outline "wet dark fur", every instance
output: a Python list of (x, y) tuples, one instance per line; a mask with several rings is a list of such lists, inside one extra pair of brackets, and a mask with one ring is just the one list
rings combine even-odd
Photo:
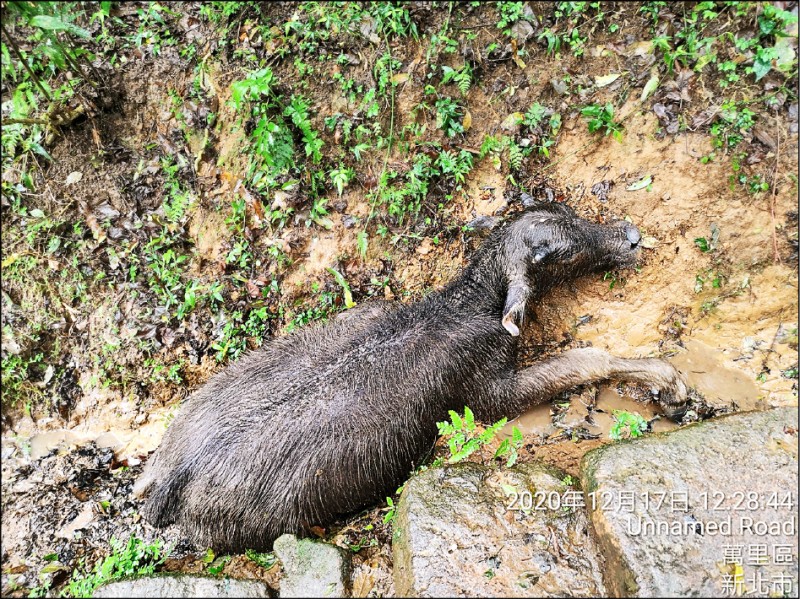
[[(635, 264), (639, 234), (630, 224), (597, 225), (578, 218), (565, 205), (541, 204), (514, 217), (493, 232), (458, 279), (412, 305), (368, 304), (343, 314), (326, 326), (305, 328), (289, 336), (271, 340), (227, 368), (185, 402), (137, 484), (137, 492), (149, 494), (142, 514), (159, 527), (176, 522), (201, 546), (209, 545), (221, 550), (268, 549), (276, 537), (285, 532), (302, 532), (373, 504), (395, 490), (436, 440), (436, 422), (447, 419), (447, 412), (469, 405), (481, 421), (492, 422), (504, 416), (511, 417), (548, 398), (556, 386), (537, 386), (536, 380), (550, 377), (561, 385), (573, 384), (557, 363), (527, 381), (518, 376), (516, 327), (521, 325), (526, 302), (556, 283), (587, 274)], [(608, 376), (610, 370), (586, 376)]]

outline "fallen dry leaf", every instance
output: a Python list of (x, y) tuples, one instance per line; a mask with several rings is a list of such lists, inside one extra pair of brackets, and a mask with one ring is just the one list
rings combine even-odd
[(598, 88), (603, 87), (609, 85), (618, 79), (622, 75), (619, 73), (613, 73), (608, 75), (602, 76), (595, 76), (595, 83)]
[(472, 124), (472, 120), (471, 113), (467, 110), (466, 109), (462, 123), (462, 126), (465, 132), (469, 130), (471, 128)]

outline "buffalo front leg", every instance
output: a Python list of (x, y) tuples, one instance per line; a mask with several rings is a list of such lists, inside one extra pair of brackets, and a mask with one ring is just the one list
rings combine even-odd
[(687, 390), (683, 377), (675, 367), (665, 360), (653, 358), (627, 359), (614, 356), (605, 351), (593, 348), (584, 348), (567, 351), (558, 356), (533, 365), (518, 372), (515, 389), (518, 401), (524, 402), (527, 407), (541, 403), (562, 392), (579, 385), (607, 379), (615, 379), (639, 383), (650, 387), (658, 396), (658, 400), (667, 415), (672, 418), (681, 417), (685, 409)]

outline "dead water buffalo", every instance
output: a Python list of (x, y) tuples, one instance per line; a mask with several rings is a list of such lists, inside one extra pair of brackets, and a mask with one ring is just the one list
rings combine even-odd
[(662, 404), (673, 409), (684, 402), (687, 388), (675, 368), (661, 359), (621, 359), (594, 348), (573, 350), (524, 368), (517, 361), (518, 337), (527, 304), (553, 285), (589, 273), (634, 266), (641, 234), (626, 221), (603, 226), (578, 218), (571, 209), (558, 203), (537, 204), (494, 229), (458, 279), (411, 306), (376, 302), (348, 312), (323, 327), (308, 327), (288, 336), (270, 340), (217, 375), (186, 401), (136, 484), (136, 493), (148, 495), (142, 514), (158, 527), (177, 522), (197, 544), (227, 551), (270, 548), (274, 539), (285, 532), (301, 533), (368, 506), (394, 491), (431, 447), (437, 435), (436, 421), (447, 420), (448, 411), (470, 406), (478, 419), (488, 422), (516, 415), (578, 384), (610, 378), (641, 382), (659, 391)]

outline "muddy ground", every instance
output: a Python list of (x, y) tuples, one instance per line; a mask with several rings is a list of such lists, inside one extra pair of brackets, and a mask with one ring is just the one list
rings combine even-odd
[[(138, 517), (130, 486), (185, 397), (243, 351), (346, 308), (344, 291), (329, 268), (342, 274), (359, 305), (374, 296), (410, 302), (448, 281), (465, 265), (483, 235), (477, 219), (516, 212), (530, 199), (565, 202), (591, 221), (628, 218), (641, 229), (645, 243), (640, 268), (582, 280), (554, 291), (536, 307), (525, 334), (526, 360), (588, 344), (625, 356), (664, 356), (674, 361), (694, 388), (694, 409), (687, 421), (730, 411), (797, 405), (797, 63), (785, 71), (776, 66), (758, 80), (743, 71), (754, 59), (719, 42), (714, 55), (740, 64), (741, 79), (722, 86), (723, 74), (705, 54), (677, 60), (671, 72), (651, 39), (688, 29), (693, 4), (611, 3), (556, 17), (561, 3), (520, 3), (526, 25), (501, 28), (502, 4), (410, 4), (390, 20), (375, 9), (280, 2), (250, 5), (229, 15), (180, 2), (154, 20), (150, 2), (115, 6), (103, 25), (76, 17), (92, 34), (102, 85), (79, 87), (71, 105), (85, 105), (87, 115), (61, 127), (47, 149), (53, 161), (35, 157), (3, 165), (3, 301), (2, 566), (3, 594), (21, 595), (44, 583), (60, 588), (82, 558), (89, 565), (108, 553), (110, 537), (162, 538), (174, 547), (168, 569), (205, 570), (213, 560), (181, 539), (180, 530), (155, 531)], [(520, 460), (541, 459), (575, 475), (582, 454), (608, 440), (614, 409), (640, 412), (657, 432), (679, 426), (662, 418), (646, 390), (606, 384), (566, 394), (512, 422), (526, 435)], [(296, 93), (308, 99), (310, 125), (323, 142), (319, 163), (303, 155), (301, 131), (294, 129), (297, 165), (271, 186), (259, 187), (251, 171), (253, 117), (231, 106), (232, 84), (265, 65), (272, 70), (280, 103)], [(363, 596), (391, 594), (390, 526), (382, 524), (385, 505), (324, 532), (355, 553), (354, 589)], [(391, 213), (380, 192), (406, 177), (417, 155), (469, 154), (472, 164), (462, 182), (446, 175), (432, 176), (420, 208)], [(729, 30), (746, 37), (757, 35), (763, 8), (738, 11), (720, 6), (691, 25), (708, 38)], [(611, 102), (622, 136), (589, 133), (582, 108)], [(463, 131), (451, 136), (437, 126), (436, 100), (454, 99)], [(227, 564), (224, 572), (276, 581), (276, 574), (239, 555)], [(535, 149), (515, 165), (507, 148), (480, 156), (487, 136), (511, 139), (517, 149)], [(561, 117), (559, 127), (529, 126), (521, 119), (534, 103)], [(473, 78), (466, 95), (442, 79), (442, 66), (458, 69), (470, 64)], [(574, 25), (586, 40), (550, 53), (546, 31), (562, 34)], [(337, 166), (354, 169), (340, 195), (326, 174)], [(368, 90), (377, 89), (377, 115), (362, 105)], [(730, 108), (753, 119), (729, 125)], [(14, 88), (4, 71), (3, 106)], [(378, 68), (387, 52), (395, 62), (389, 70)], [(774, 3), (796, 16), (798, 3)], [(347, 128), (365, 125), (360, 141)], [(367, 143), (359, 160), (351, 147)], [(658, 86), (641, 100), (654, 76)], [(786, 29), (796, 44), (796, 23)]]

